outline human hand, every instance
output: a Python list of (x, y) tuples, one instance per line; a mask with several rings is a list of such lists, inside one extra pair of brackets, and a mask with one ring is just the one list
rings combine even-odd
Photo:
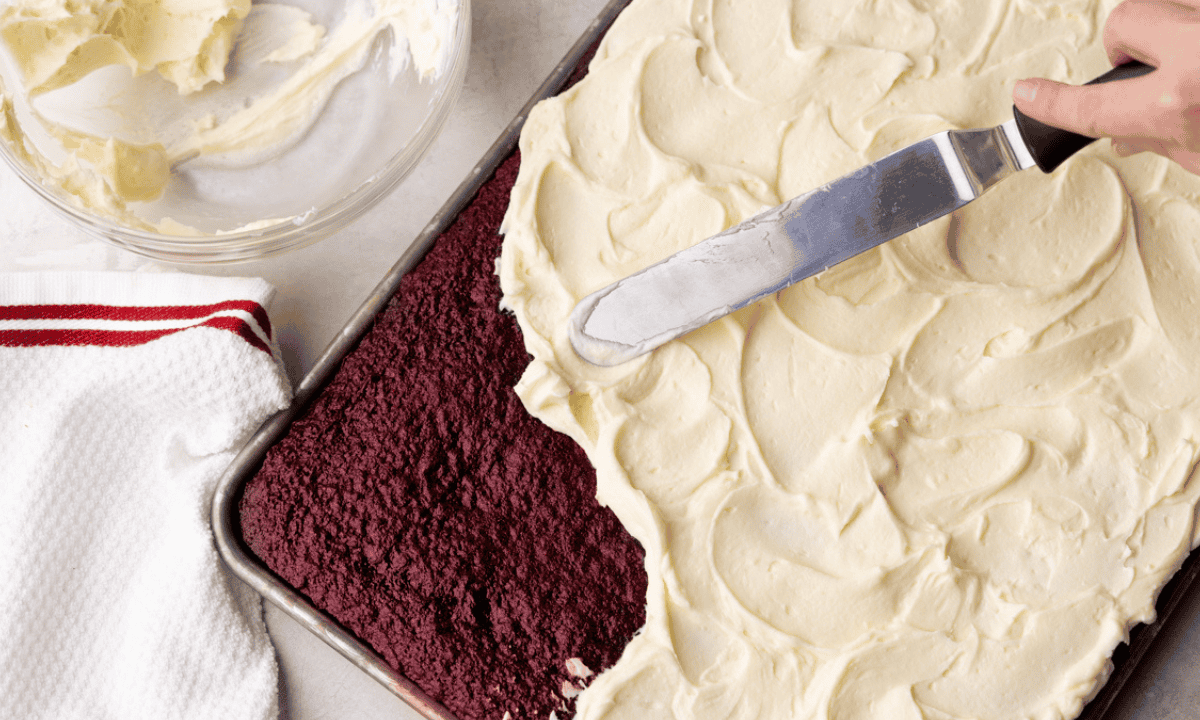
[(1091, 137), (1111, 137), (1115, 151), (1122, 156), (1148, 151), (1167, 157), (1192, 172), (1200, 175), (1200, 0), (1125, 0), (1112, 11), (1104, 30), (1104, 43), (1110, 61), (1115, 66), (1136, 59), (1158, 69), (1139, 78), (1088, 86), (1073, 86), (1042, 79), (1021, 80), (1014, 86), (1013, 97), (1016, 107), (1028, 116), (1054, 126)]

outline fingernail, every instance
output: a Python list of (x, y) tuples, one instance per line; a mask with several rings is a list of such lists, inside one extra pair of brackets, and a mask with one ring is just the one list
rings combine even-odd
[(1037, 84), (1029, 80), (1022, 80), (1015, 83), (1013, 90), (1013, 98), (1019, 101), (1032, 102), (1036, 98), (1037, 90)]
[(1121, 157), (1127, 157), (1137, 153), (1134, 147), (1126, 143), (1113, 140), (1112, 147), (1115, 154)]

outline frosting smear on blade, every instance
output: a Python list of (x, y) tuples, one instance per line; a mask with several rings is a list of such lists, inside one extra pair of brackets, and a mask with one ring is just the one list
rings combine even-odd
[(1200, 482), (1192, 478), (1200, 445), (1200, 269), (1195, 228), (1200, 226), (1200, 179), (1153, 155), (1119, 159), (1100, 142), (1049, 176), (1031, 170), (1011, 178), (968, 207), (619, 367), (598, 369), (574, 356), (565, 321), (580, 298), (762, 211), (942, 129), (995, 126), (1011, 117), (1010, 89), (1017, 78), (1042, 75), (1080, 84), (1108, 69), (1100, 35), (1111, 1), (968, 2), (765, 0), (634, 0), (608, 34), (583, 82), (532, 111), (521, 139), (522, 166), (504, 225), (501, 283), (533, 359), (517, 389), (530, 412), (580, 442), (598, 471), (598, 494), (643, 545), (650, 577), (646, 626), (615, 664), (577, 698), (580, 718), (1054, 719), (1075, 717), (1108, 674), (1110, 654), (1133, 624), (1153, 619), (1155, 595), (1195, 543)]

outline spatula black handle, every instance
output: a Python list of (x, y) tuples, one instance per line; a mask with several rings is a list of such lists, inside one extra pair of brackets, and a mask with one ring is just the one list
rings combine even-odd
[[(1047, 125), (1027, 116), (1014, 107), (1013, 112), (1019, 131), (1036, 163), (1040, 169), (1047, 173), (1051, 172), (1077, 152), (1097, 139)], [(1091, 85), (1140, 77), (1156, 69), (1152, 66), (1136, 61), (1131, 61), (1116, 67), (1086, 84)]]

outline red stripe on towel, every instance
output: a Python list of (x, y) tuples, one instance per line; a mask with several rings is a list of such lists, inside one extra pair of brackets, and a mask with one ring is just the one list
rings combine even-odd
[[(69, 346), (92, 346), (125, 347), (141, 345), (172, 334), (198, 327), (209, 327), (232, 332), (253, 347), (271, 355), (271, 350), (248, 322), (241, 317), (225, 315), (211, 316), (217, 312), (235, 310), (245, 311), (252, 316), (266, 335), (270, 338), (270, 328), (265, 311), (259, 304), (249, 301), (230, 301), (207, 306), (173, 306), (149, 307), (86, 305), (44, 305), (0, 306), (0, 322), (7, 320), (95, 320), (98, 327), (80, 328), (44, 328), (0, 329), (0, 346), (18, 347)], [(104, 321), (166, 321), (199, 319), (195, 324), (177, 327), (140, 330), (119, 329), (103, 329)]]
[(231, 300), (207, 305), (175, 306), (113, 306), (96, 304), (24, 305), (0, 306), (0, 321), (9, 320), (95, 320), (142, 321), (185, 320), (203, 318), (221, 311), (238, 310), (249, 313), (260, 326), (267, 338), (271, 338), (272, 330), (268, 315), (260, 304), (249, 300)]

